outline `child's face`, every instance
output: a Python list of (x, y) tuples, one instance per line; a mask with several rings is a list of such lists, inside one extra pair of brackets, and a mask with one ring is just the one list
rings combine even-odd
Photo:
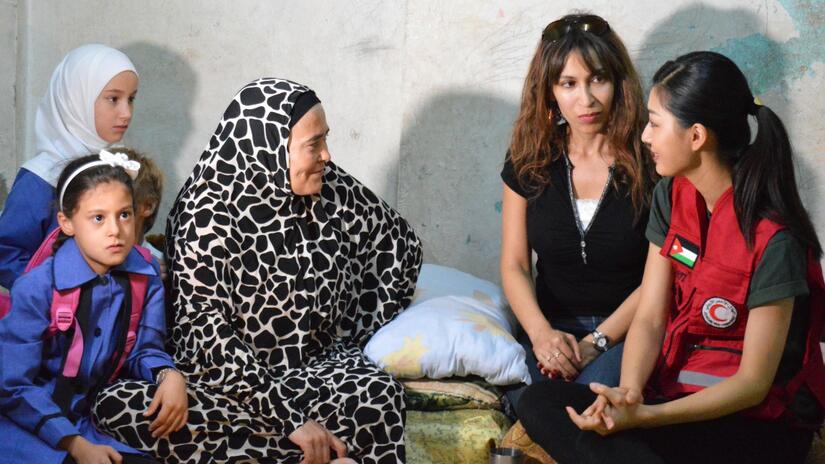
[(120, 141), (128, 128), (132, 115), (133, 103), (138, 87), (138, 77), (133, 71), (123, 71), (111, 79), (100, 93), (95, 102), (94, 112), (95, 118), (95, 127), (99, 136), (108, 143), (115, 143)]
[(74, 237), (79, 249), (89, 266), (98, 274), (105, 274), (111, 268), (124, 262), (135, 243), (135, 229), (132, 197), (127, 187), (119, 182), (102, 183), (82, 194), (71, 218), (66, 217), (63, 213), (58, 213), (58, 219), (64, 234)]

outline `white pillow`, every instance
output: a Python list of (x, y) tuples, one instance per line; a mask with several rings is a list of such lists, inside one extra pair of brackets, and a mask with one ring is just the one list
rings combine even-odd
[(416, 286), (412, 304), (416, 304), (430, 299), (445, 296), (462, 296), (471, 297), (501, 309), (505, 310), (508, 306), (502, 291), (498, 285), (453, 268), (432, 264), (423, 264)]
[(500, 288), (492, 283), (451, 268), (425, 264), (422, 268), (413, 304), (374, 335), (365, 348), (365, 355), (395, 377), (410, 379), (421, 378), (439, 379), (455, 376), (478, 375), (493, 385), (504, 385), (522, 382), (530, 383), (523, 347), (513, 338), (515, 320), (507, 306)]

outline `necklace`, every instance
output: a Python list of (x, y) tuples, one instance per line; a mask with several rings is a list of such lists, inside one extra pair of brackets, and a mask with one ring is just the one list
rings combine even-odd
[(608, 165), (608, 177), (599, 199), (592, 217), (586, 228), (583, 227), (579, 214), (573, 190), (572, 177), (572, 171), (574, 167), (570, 162), (566, 152), (563, 156), (567, 173), (568, 191), (575, 222), (580, 238), (580, 250), (583, 262), (586, 265), (587, 264), (586, 235), (590, 228), (594, 223), (605, 196), (613, 179), (615, 164)]

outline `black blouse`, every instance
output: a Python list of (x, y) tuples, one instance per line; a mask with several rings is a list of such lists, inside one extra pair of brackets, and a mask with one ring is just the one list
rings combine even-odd
[(528, 200), (527, 213), (527, 236), (530, 248), (538, 255), (536, 283), (537, 300), (542, 311), (551, 323), (554, 316), (609, 316), (641, 282), (648, 246), (644, 233), (648, 218), (646, 213), (634, 223), (634, 212), (628, 189), (624, 184), (614, 181), (606, 192), (585, 236), (587, 256), (586, 264), (582, 256), (579, 233), (568, 188), (568, 173), (564, 159), (560, 158), (549, 165), (551, 183), (534, 199), (535, 189), (523, 188), (519, 183), (509, 159), (505, 161), (501, 176), (506, 185), (515, 192)]

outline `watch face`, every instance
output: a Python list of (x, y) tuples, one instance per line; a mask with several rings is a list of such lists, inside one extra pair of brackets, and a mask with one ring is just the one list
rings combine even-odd
[(605, 337), (601, 337), (596, 340), (596, 345), (601, 348), (606, 348), (607, 344), (607, 340)]

